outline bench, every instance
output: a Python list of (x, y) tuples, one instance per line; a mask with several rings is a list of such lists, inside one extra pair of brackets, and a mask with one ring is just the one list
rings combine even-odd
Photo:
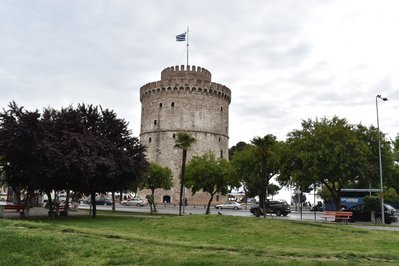
[[(4, 218), (4, 216), (7, 211), (7, 210), (11, 210), (8, 212), (19, 212), (21, 216), (22, 215), (26, 212), (24, 210), (25, 206), (21, 205), (0, 205), (0, 218)], [(29, 207), (27, 207), (27, 215), (29, 212)]]
[(342, 211), (325, 211), (323, 216), (321, 217), (324, 218), (325, 218), (326, 222), (328, 218), (334, 218), (336, 222), (337, 221), (345, 221), (347, 224), (349, 220), (350, 220), (352, 216), (352, 212)]

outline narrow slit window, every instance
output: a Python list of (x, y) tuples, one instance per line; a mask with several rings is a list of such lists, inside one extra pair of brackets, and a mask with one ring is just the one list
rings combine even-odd
[(157, 120), (154, 120), (154, 125), (157, 125)]
[(160, 102), (159, 107), (162, 108), (162, 103), (161, 104)]
[(151, 143), (152, 139), (153, 138), (149, 137), (149, 143)]
[(171, 107), (174, 107), (175, 105), (175, 103), (173, 101), (171, 104)]

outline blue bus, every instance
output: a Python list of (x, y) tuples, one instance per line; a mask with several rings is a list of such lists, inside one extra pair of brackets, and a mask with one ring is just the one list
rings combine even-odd
[[(380, 189), (341, 189), (340, 195), (341, 201), (341, 209), (351, 208), (351, 207), (364, 203), (363, 197), (368, 196), (368, 195), (377, 196), (380, 191)], [(336, 210), (336, 205), (332, 202), (325, 202), (325, 206), (326, 210)]]
[(364, 202), (363, 198), (368, 195), (373, 196), (377, 196), (380, 191), (380, 189), (341, 189), (340, 198), (341, 196), (341, 208), (350, 208), (357, 205), (364, 203)]

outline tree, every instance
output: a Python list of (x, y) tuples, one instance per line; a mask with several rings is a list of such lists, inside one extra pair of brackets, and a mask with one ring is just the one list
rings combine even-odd
[(159, 189), (159, 188), (163, 189), (168, 190), (173, 186), (173, 177), (171, 169), (167, 167), (163, 167), (154, 163), (150, 163), (148, 168), (144, 175), (142, 180), (139, 185), (140, 189), (151, 189), (151, 195), (147, 198), (149, 198), (150, 210), (152, 214), (153, 211), (157, 213), (156, 206), (154, 200), (154, 195), (155, 189)]
[(359, 124), (354, 129), (358, 135), (359, 140), (364, 142), (367, 146), (367, 150), (365, 150), (364, 154), (366, 157), (367, 163), (364, 164), (364, 175), (358, 177), (355, 181), (348, 184), (348, 188), (369, 188), (367, 187), (377, 188), (380, 186), (379, 161), (379, 153), (378, 148), (379, 142), (378, 140), (381, 134), (381, 152), (383, 175), (385, 180), (387, 180), (386, 184), (390, 184), (390, 181), (395, 180), (394, 167), (394, 156), (391, 145), (391, 142), (387, 140), (385, 136), (382, 132), (378, 132), (378, 129), (372, 126), (368, 128)]
[(393, 173), (391, 177), (386, 181), (388, 181), (387, 184), (394, 188), (399, 195), (399, 134), (397, 134), (395, 139), (392, 142), (393, 149), (392, 153), (393, 163), (392, 165), (393, 169)]
[(267, 195), (269, 195), (273, 196), (277, 195), (279, 191), (281, 188), (281, 187), (275, 184), (269, 184), (268, 186)]
[(193, 195), (197, 192), (201, 190), (210, 194), (210, 198), (207, 205), (206, 214), (210, 214), (210, 206), (216, 193), (219, 193), (225, 195), (229, 192), (231, 187), (239, 187), (239, 181), (234, 179), (232, 172), (232, 167), (226, 159), (220, 158), (216, 159), (214, 153), (209, 152), (201, 156), (194, 156), (187, 165), (187, 171), (184, 185), (192, 190)]
[(174, 147), (182, 150), (182, 162), (180, 180), (180, 187), (179, 208), (179, 216), (181, 216), (181, 210), (183, 202), (183, 187), (184, 183), (185, 171), (187, 156), (187, 152), (190, 147), (196, 142), (196, 139), (186, 132), (178, 132), (176, 135), (175, 145)]
[(242, 141), (241, 141), (236, 144), (237, 145), (232, 146), (229, 150), (229, 159), (232, 159), (235, 153), (240, 151), (244, 150), (244, 149), (248, 144)]
[(235, 171), (248, 191), (248, 196), (252, 197), (259, 195), (260, 206), (266, 215), (265, 206), (269, 182), (271, 178), (279, 173), (280, 158), (281, 148), (283, 144), (277, 141), (275, 136), (269, 134), (263, 137), (255, 137), (251, 142), (251, 144), (246, 146), (243, 150), (238, 152), (234, 155), (232, 160)]
[(8, 184), (13, 190), (16, 195), (17, 204), (19, 204), (22, 191), (26, 191), (25, 205), (29, 203), (29, 198), (37, 187), (32, 181), (33, 176), (38, 172), (39, 167), (36, 163), (37, 148), (42, 139), (41, 126), (39, 119), (40, 115), (37, 110), (32, 112), (26, 111), (23, 107), (19, 107), (15, 102), (9, 103), (9, 109), (0, 113), (0, 152), (3, 156), (0, 159), (0, 167), (2, 170), (2, 181)]
[[(73, 107), (63, 108), (59, 111), (49, 108), (44, 110), (42, 116), (38, 111), (29, 112), (19, 107), (13, 102), (9, 105), (9, 110), (0, 113), (0, 154), (2, 154), (0, 161), (4, 181), (18, 194), (22, 190), (26, 190), (28, 196), (36, 190), (44, 191), (49, 195), (50, 205), (50, 216), (52, 212), (51, 197), (51, 191), (65, 190), (90, 194), (93, 204), (95, 200), (95, 192), (103, 192), (126, 187), (140, 179), (143, 172), (147, 166), (144, 153), (145, 149), (139, 142), (137, 138), (131, 137), (127, 127), (127, 123), (117, 117), (113, 111), (103, 110), (91, 105), (79, 105), (75, 110)], [(95, 204), (92, 215), (96, 215)]]
[(305, 187), (309, 187), (311, 184), (316, 183), (324, 185), (329, 191), (337, 209), (340, 209), (340, 193), (341, 189), (361, 178), (365, 178), (368, 172), (365, 166), (369, 163), (368, 158), (370, 152), (367, 144), (358, 134), (355, 126), (349, 125), (346, 120), (334, 116), (331, 120), (324, 118), (315, 121), (309, 120), (302, 122), (302, 129), (289, 133), (287, 141), (287, 148), (283, 157), (282, 171), (279, 180), (301, 184)]

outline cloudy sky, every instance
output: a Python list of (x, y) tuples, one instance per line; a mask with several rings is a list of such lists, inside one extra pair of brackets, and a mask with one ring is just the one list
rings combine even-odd
[(186, 58), (185, 43), (175, 42), (175, 36), (190, 27), (190, 64), (204, 67), (211, 71), (213, 81), (228, 86), (232, 91), (232, 101), (230, 107), (230, 147), (240, 141), (248, 141), (254, 137), (273, 133), (282, 141), (291, 130), (299, 128), (302, 119), (337, 115), (353, 124), (376, 125), (376, 94), (390, 98), (387, 102), (379, 102), (380, 129), (393, 139), (399, 131), (399, 33), (399, 1), (335, 0), (260, 0), (242, 1), (226, 0), (212, 1), (98, 0), (0, 0), (0, 107), (4, 108), (13, 100), (30, 110), (51, 106), (56, 108), (84, 102), (114, 109), (118, 115), (128, 121), (135, 137), (140, 133), (140, 111), (139, 90), (142, 85), (160, 79), (160, 71), (169, 66), (185, 64)]

